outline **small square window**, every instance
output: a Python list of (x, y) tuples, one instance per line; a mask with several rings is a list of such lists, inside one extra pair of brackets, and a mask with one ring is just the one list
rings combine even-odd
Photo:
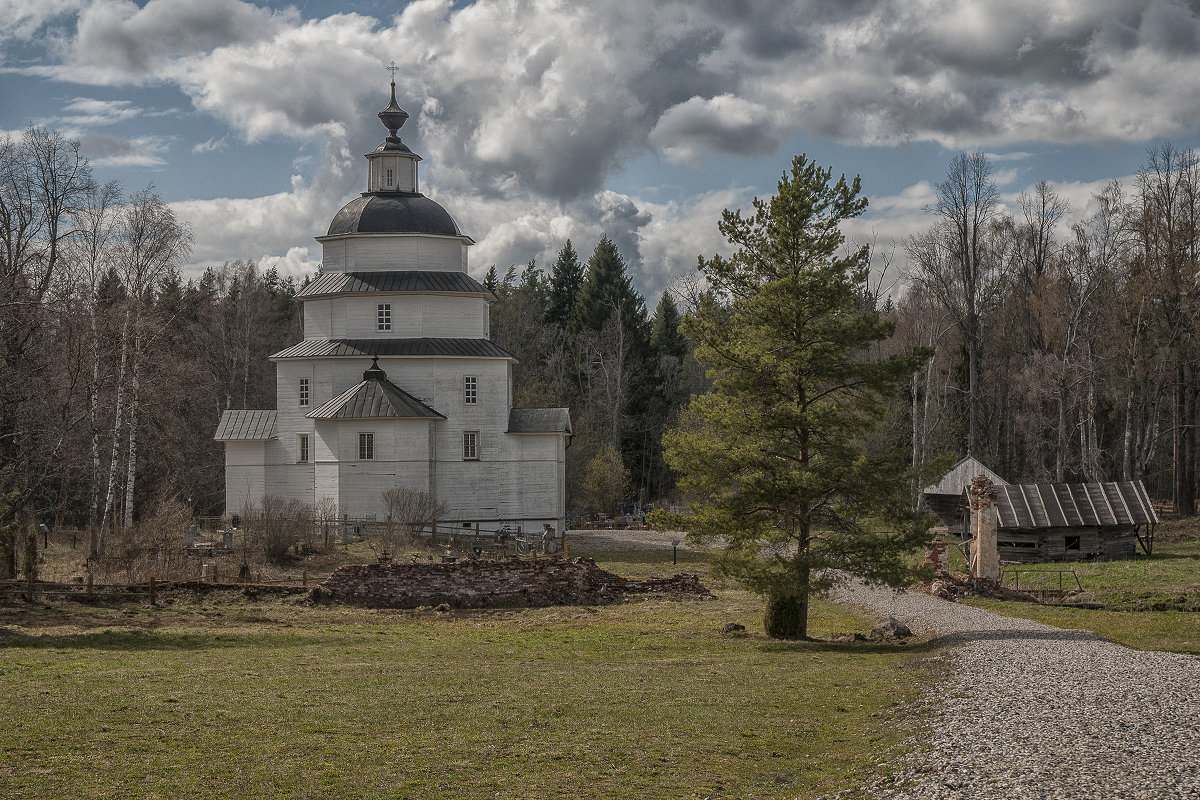
[(463, 456), (464, 460), (478, 460), (478, 432), (472, 431), (466, 431), (463, 435)]
[(300, 434), (298, 437), (298, 453), (297, 462), (306, 463), (310, 461), (310, 437), (306, 434)]
[(477, 376), (464, 376), (464, 404), (477, 404)]
[(299, 378), (298, 399), (299, 406), (304, 407), (309, 406), (310, 402), (310, 379), (306, 377)]
[(377, 309), (377, 320), (378, 330), (383, 331), (390, 331), (392, 328), (392, 309), (391, 304), (378, 304)]
[(374, 440), (374, 433), (359, 433), (359, 460), (374, 460), (375, 455)]

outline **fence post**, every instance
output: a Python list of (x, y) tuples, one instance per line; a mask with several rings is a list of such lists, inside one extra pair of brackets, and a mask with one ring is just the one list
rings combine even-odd
[(152, 607), (156, 605), (156, 586), (154, 577), (151, 577), (149, 581), (149, 590), (150, 604)]
[(87, 562), (87, 597), (90, 602), (94, 599), (93, 587), (94, 588), (92, 566), (90, 557)]
[(307, 588), (307, 579), (308, 577), (306, 568), (302, 572), (302, 587)]
[(432, 520), (430, 546), (436, 545), (437, 535), (437, 522), (436, 518)]

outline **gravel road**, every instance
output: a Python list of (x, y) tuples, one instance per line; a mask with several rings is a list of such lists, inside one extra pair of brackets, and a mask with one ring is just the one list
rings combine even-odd
[(949, 602), (916, 592), (897, 593), (854, 584), (839, 590), (839, 599), (903, 621), (915, 631), (938, 635), (950, 645), (947, 680), (928, 699), (934, 713), (928, 733), (912, 754), (900, 757), (868, 793), (855, 792), (844, 797), (986, 800), (993, 798), (1057, 798), (1076, 800), (1142, 798), (1200, 798), (1200, 658), (1168, 653), (1134, 651), (1087, 632), (1060, 629)]

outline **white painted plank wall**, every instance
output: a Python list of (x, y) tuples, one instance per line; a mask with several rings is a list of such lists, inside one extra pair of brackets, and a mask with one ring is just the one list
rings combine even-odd
[(466, 272), (468, 268), (468, 245), (459, 238), (421, 235), (365, 234), (348, 234), (343, 238), (321, 238), (323, 248), (322, 267), (325, 271), (336, 272), (405, 270), (456, 271)]

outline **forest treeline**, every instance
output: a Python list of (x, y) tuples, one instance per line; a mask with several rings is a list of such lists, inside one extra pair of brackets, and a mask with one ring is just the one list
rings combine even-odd
[[(1111, 184), (1091, 200), (1081, 221), (1065, 229), (1070, 208), (1049, 182), (1038, 183), (1009, 209), (1002, 203), (989, 160), (980, 153), (957, 155), (937, 188), (927, 227), (907, 237), (904, 287), (888, 296), (876, 284), (863, 287), (863, 301), (887, 312), (897, 332), (881, 349), (937, 348), (889, 409), (888, 438), (916, 463), (973, 453), (1010, 481), (1144, 479), (1151, 494), (1194, 508), (1200, 435), (1194, 422), (1200, 397), (1198, 258), (1200, 254), (1200, 169), (1194, 154), (1166, 144), (1151, 149), (1131, 185)], [(128, 195), (117, 184), (97, 184), (78, 144), (53, 131), (34, 129), (0, 140), (0, 504), (6, 522), (29, 519), (105, 530), (127, 526), (164, 500), (181, 501), (202, 515), (223, 507), (223, 452), (211, 436), (223, 409), (274, 407), (274, 369), (266, 357), (302, 338), (297, 283), (242, 260), (184, 279), (192, 234), (151, 187)], [(706, 379), (678, 325), (700, 285), (665, 292), (650, 313), (614, 243), (604, 237), (586, 257), (566, 241), (553, 265), (491, 270), (484, 281), (498, 299), (492, 306), (492, 338), (515, 355), (515, 403), (521, 407), (570, 407), (576, 433), (568, 451), (569, 511), (612, 511), (617, 503), (671, 497), (676, 480), (663, 463), (661, 441), (692, 394), (707, 390)]]

